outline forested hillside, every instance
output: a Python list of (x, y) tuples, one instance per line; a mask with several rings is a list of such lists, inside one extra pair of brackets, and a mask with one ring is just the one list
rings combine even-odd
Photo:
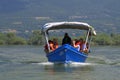
[(9, 30), (12, 29), (17, 30), (17, 31), (22, 33), (26, 31), (30, 31), (38, 29), (47, 22), (60, 21), (81, 21), (86, 22), (93, 26), (94, 26), (97, 31), (97, 32), (114, 33), (119, 33), (120, 27), (120, 4), (119, 6), (120, 0), (0, 0), (0, 29), (1, 33), (3, 30), (4, 32), (9, 29)]

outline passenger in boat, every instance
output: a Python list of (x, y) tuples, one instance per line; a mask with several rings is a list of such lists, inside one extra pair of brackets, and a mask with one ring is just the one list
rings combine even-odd
[[(50, 52), (54, 50), (55, 50), (54, 47), (53, 41), (49, 40), (48, 43), (49, 43), (50, 51)], [(43, 50), (47, 53), (49, 53), (48, 45), (47, 44), (43, 47), (46, 49)]]
[(67, 32), (66, 34), (65, 32), (64, 37), (62, 41), (62, 45), (67, 44), (72, 45), (72, 41)]
[(83, 47), (82, 51), (86, 53), (88, 53), (88, 49), (87, 44), (86, 45), (84, 41), (83, 44), (82, 48)]
[(80, 51), (87, 53), (88, 53), (88, 45), (87, 47), (88, 43), (86, 44), (84, 40), (81, 38), (80, 39)]
[(58, 47), (58, 42), (56, 38), (53, 38), (53, 45), (54, 49), (57, 49)]
[(81, 38), (79, 39), (80, 43), (80, 50), (84, 49), (82, 48), (83, 44), (83, 38)]
[(80, 41), (78, 40), (74, 40), (73, 43), (73, 47), (75, 47), (79, 52), (80, 50)]

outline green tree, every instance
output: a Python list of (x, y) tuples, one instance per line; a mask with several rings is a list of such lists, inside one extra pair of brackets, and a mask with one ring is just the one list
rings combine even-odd
[(96, 35), (98, 36), (93, 37), (93, 42), (94, 42), (99, 45), (111, 45), (112, 44), (112, 40), (110, 36), (104, 33), (100, 34)]
[(0, 33), (0, 45), (2, 45), (6, 44), (6, 36), (2, 33)]
[(113, 45), (120, 45), (120, 34), (115, 34), (111, 36), (113, 43)]
[(29, 40), (28, 41), (29, 44), (35, 45), (39, 45), (43, 44), (43, 42), (41, 32), (40, 30), (36, 30), (34, 31), (33, 31), (32, 35), (31, 35)]
[(7, 33), (6, 35), (7, 39), (6, 40), (7, 44), (12, 45), (16, 45), (21, 44), (19, 45), (27, 44), (26, 40), (23, 38), (18, 36), (17, 37), (15, 33)]

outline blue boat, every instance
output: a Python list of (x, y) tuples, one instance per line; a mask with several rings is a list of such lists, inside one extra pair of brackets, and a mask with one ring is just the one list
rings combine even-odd
[(49, 50), (47, 54), (46, 55), (48, 59), (49, 62), (58, 63), (66, 63), (75, 62), (79, 62), (84, 63), (86, 60), (88, 56), (88, 51), (87, 54), (83, 51), (78, 51), (77, 49), (72, 46), (68, 44), (66, 44), (62, 45), (55, 50), (54, 51), (50, 51), (50, 47), (48, 41), (48, 34), (50, 30), (54, 30), (65, 29), (75, 29), (88, 31), (87, 32), (85, 44), (89, 43), (89, 47), (88, 50), (90, 50), (90, 44), (92, 35), (96, 35), (96, 33), (93, 27), (87, 24), (88, 23), (78, 22), (52, 22), (54, 23), (49, 23), (45, 24), (42, 28), (42, 33), (44, 34), (46, 42), (48, 46), (48, 50)]
[(63, 63), (77, 62), (85, 62), (85, 61), (87, 57), (87, 55), (82, 52), (78, 51), (76, 50), (78, 49), (76, 49), (72, 46), (68, 44), (64, 44), (66, 45), (63, 45), (58, 48), (54, 51), (49, 53), (50, 54), (47, 54), (48, 61), (50, 62)]

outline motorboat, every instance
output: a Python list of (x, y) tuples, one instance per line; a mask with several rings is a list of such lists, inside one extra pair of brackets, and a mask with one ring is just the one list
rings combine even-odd
[[(42, 28), (42, 30), (41, 28), (43, 34), (45, 38), (46, 43), (48, 47), (48, 53), (46, 53), (46, 56), (49, 62), (58, 63), (64, 63), (77, 62), (84, 63), (86, 60), (88, 56), (88, 53), (90, 50), (90, 43), (93, 35), (96, 35), (96, 32), (94, 28), (87, 23), (81, 22), (53, 22), (49, 23), (46, 23)], [(50, 46), (48, 40), (49, 42), (48, 33), (49, 35), (49, 31), (54, 30), (63, 30), (66, 29), (71, 29), (76, 30), (74, 29), (86, 31), (86, 37), (85, 44), (89, 43), (88, 52), (81, 51), (79, 51), (76, 49), (71, 45), (67, 44), (61, 45), (56, 49), (53, 51), (50, 50)]]

